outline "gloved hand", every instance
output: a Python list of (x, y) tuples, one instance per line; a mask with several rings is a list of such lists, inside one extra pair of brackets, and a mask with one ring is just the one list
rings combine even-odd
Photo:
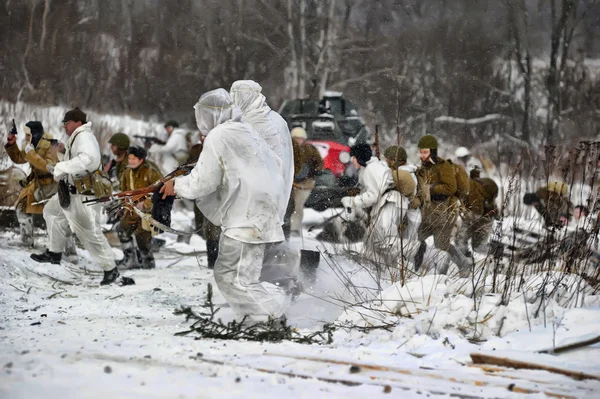
[(354, 208), (354, 198), (352, 197), (346, 196), (348, 197), (343, 197), (341, 200), (341, 202), (344, 208)]
[(56, 165), (55, 166), (53, 170), (54, 180), (58, 182), (65, 176), (67, 175), (67, 173), (60, 171), (62, 170), (58, 167), (60, 163)]
[(54, 166), (49, 164), (46, 167), (47, 171), (51, 174), (55, 173), (54, 172)]
[(8, 136), (7, 139), (7, 144), (10, 146), (16, 144), (16, 140), (17, 136), (11, 132)]
[(30, 143), (29, 143), (25, 146), (24, 151), (27, 155), (30, 151), (34, 150), (34, 148), (32, 144)]

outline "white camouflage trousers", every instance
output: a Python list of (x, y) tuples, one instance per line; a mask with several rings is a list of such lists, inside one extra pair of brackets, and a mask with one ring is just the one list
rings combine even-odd
[(218, 288), (238, 317), (248, 316), (254, 321), (266, 321), (269, 316), (276, 318), (283, 315), (288, 299), (282, 288), (267, 282), (259, 282), (263, 265), (267, 244), (252, 244), (241, 242), (221, 234), (219, 246), (219, 251), (214, 270), (214, 277)]
[(71, 232), (75, 233), (85, 248), (104, 271), (112, 270), (116, 266), (111, 247), (102, 232), (101, 227), (97, 213), (93, 206), (87, 206), (81, 202), (89, 197), (71, 194), (70, 203), (68, 209), (63, 209), (59, 203), (58, 195), (54, 195), (44, 207), (43, 215), (46, 223), (49, 236), (48, 249), (53, 252), (64, 253), (68, 238)]
[[(371, 246), (373, 251), (376, 256), (376, 262), (390, 266), (396, 262), (402, 255), (407, 256), (416, 249), (416, 240), (418, 227), (420, 223), (420, 214), (419, 210), (409, 210), (400, 208), (397, 203), (390, 201), (378, 208), (376, 215), (372, 215), (371, 220), (371, 225), (368, 234), (367, 241)], [(407, 225), (401, 237), (399, 235), (399, 228), (402, 223), (404, 218), (406, 218)]]

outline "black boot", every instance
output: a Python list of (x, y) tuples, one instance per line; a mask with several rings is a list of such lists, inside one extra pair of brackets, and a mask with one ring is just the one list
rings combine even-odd
[(155, 260), (152, 252), (150, 251), (149, 251), (145, 253), (141, 251), (141, 268), (144, 269), (155, 269)]
[(219, 244), (219, 240), (207, 240), (206, 244), (207, 248), (207, 258), (208, 268), (213, 270), (218, 256)]
[(427, 245), (425, 241), (421, 242), (414, 259), (414, 269), (416, 273), (420, 268), (424, 259), (424, 256), (426, 252), (427, 248)]
[(131, 239), (128, 241), (121, 241), (121, 247), (124, 256), (122, 260), (117, 261), (117, 265), (123, 270), (128, 270), (133, 269), (140, 268), (138, 261), (138, 257), (136, 252), (137, 252)]
[(40, 263), (60, 264), (62, 256), (62, 253), (58, 253), (52, 252), (47, 249), (44, 253), (40, 254), (33, 254), (29, 257), (34, 260)]
[(104, 271), (104, 274), (103, 279), (100, 283), (100, 285), (107, 285), (115, 282), (116, 280), (120, 275), (118, 271), (117, 267), (116, 267), (111, 270), (107, 271)]

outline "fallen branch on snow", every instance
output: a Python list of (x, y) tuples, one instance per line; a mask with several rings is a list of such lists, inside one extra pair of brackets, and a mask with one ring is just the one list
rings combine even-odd
[(331, 344), (333, 340), (332, 334), (335, 328), (330, 324), (325, 324), (323, 329), (306, 335), (301, 334), (293, 327), (287, 324), (287, 320), (283, 318), (276, 319), (270, 318), (266, 321), (249, 324), (246, 316), (239, 322), (235, 320), (225, 323), (220, 319), (214, 319), (220, 308), (215, 308), (212, 299), (212, 285), (208, 283), (208, 290), (205, 302), (202, 306), (206, 311), (199, 314), (195, 313), (190, 307), (182, 307), (174, 311), (174, 315), (184, 315), (187, 322), (191, 319), (196, 321), (191, 325), (189, 330), (176, 333), (175, 336), (184, 336), (194, 333), (198, 334), (197, 339), (207, 338), (233, 340), (243, 340), (263, 342), (279, 342), (286, 340), (299, 343), (314, 344)]

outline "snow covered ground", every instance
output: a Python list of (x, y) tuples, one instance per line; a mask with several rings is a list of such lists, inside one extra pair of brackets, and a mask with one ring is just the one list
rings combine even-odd
[[(531, 318), (532, 303), (516, 299), (505, 307), (498, 307), (495, 294), (484, 295), (479, 314), (473, 314), (472, 302), (456, 283), (431, 275), (409, 281), (407, 287), (389, 286), (381, 295), (381, 307), (347, 307), (344, 302), (356, 303), (355, 292), (344, 285), (347, 278), (366, 292), (365, 298), (378, 298), (372, 278), (363, 268), (335, 252), (335, 248), (316, 242), (314, 231), (305, 235), (304, 246), (332, 253), (323, 257), (315, 285), (307, 287), (288, 312), (290, 323), (302, 329), (316, 329), (326, 322), (350, 320), (365, 326), (377, 325), (377, 315), (389, 313), (387, 320), (399, 320), (390, 311), (405, 313), (398, 326), (368, 332), (337, 330), (332, 345), (312, 345), (205, 340), (173, 336), (189, 327), (182, 317), (173, 315), (173, 310), (181, 305), (202, 305), (208, 282), (215, 287), (214, 303), (225, 305), (203, 256), (181, 256), (180, 252), (205, 249), (204, 242), (194, 235), (190, 245), (173, 242), (173, 236), (165, 235), (168, 244), (157, 256), (157, 270), (124, 272), (135, 280), (136, 285), (99, 287), (100, 273), (84, 250), (79, 250), (79, 264), (39, 265), (29, 259), (30, 252), (21, 249), (13, 231), (0, 234), (0, 398), (240, 398), (322, 397), (333, 398), (395, 397), (416, 398), (444, 396), (513, 398), (520, 397), (600, 397), (600, 380), (579, 380), (545, 371), (477, 367), (471, 363), (470, 353), (494, 354), (600, 376), (600, 344), (556, 356), (533, 352), (600, 334), (600, 298), (587, 295), (577, 308), (559, 301), (548, 301), (546, 317)], [(465, 338), (464, 330), (479, 325), (484, 342), (473, 343)], [(174, 225), (179, 228), (189, 226), (190, 213), (175, 214)], [(306, 225), (317, 224), (329, 215), (307, 211)], [(233, 317), (229, 307), (222, 308), (223, 318)], [(38, 249), (44, 246), (44, 238), (39, 237)], [(503, 322), (500, 337), (492, 332), (497, 330)]]

